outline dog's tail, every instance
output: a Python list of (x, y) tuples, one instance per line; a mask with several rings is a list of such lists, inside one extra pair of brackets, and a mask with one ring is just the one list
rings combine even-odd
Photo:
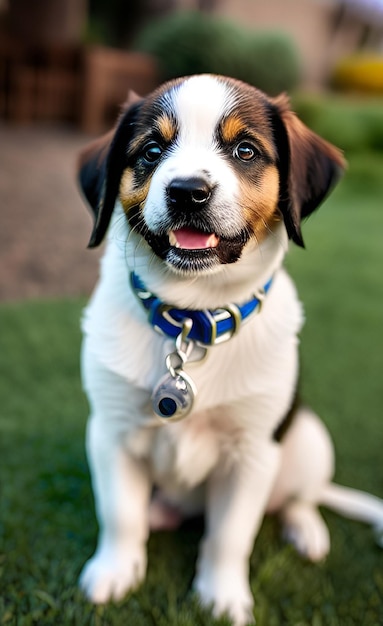
[(379, 546), (383, 548), (383, 500), (365, 492), (331, 483), (324, 487), (322, 491), (319, 503), (351, 519), (367, 523), (373, 527), (376, 541)]

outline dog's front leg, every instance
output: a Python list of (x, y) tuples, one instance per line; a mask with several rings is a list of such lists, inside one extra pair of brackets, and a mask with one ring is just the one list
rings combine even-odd
[(223, 464), (214, 471), (208, 483), (207, 520), (207, 532), (201, 546), (194, 586), (204, 605), (213, 607), (213, 611), (216, 616), (227, 613), (236, 626), (242, 626), (254, 621), (252, 612), (253, 602), (249, 584), (249, 560), (256, 534), (262, 521), (268, 499), (279, 465), (279, 446), (271, 441), (256, 442), (251, 446), (251, 440), (242, 441), (242, 450), (229, 471)]
[(86, 563), (80, 578), (80, 584), (85, 593), (92, 602), (103, 603), (111, 599), (119, 599), (128, 591), (136, 587), (144, 578), (146, 570), (146, 544), (148, 533), (148, 505), (150, 486), (148, 469), (145, 461), (135, 458), (127, 449), (125, 443), (126, 436), (118, 421), (105, 423), (103, 419), (92, 417), (88, 423), (87, 444), (88, 459), (91, 471), (97, 513), (100, 529), (98, 547), (93, 557)]

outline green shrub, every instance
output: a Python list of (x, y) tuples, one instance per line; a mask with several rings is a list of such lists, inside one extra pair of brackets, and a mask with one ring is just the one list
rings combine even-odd
[(300, 95), (293, 98), (293, 107), (300, 118), (313, 130), (348, 153), (373, 150), (383, 151), (383, 101), (377, 100), (368, 100), (352, 99), (333, 95), (327, 96), (318, 96)]
[(158, 59), (162, 73), (162, 80), (199, 73), (212, 73), (230, 76), (245, 81), (262, 89), (271, 95), (275, 95), (285, 90), (290, 90), (298, 83), (300, 76), (300, 67), (296, 51), (289, 37), (279, 32), (254, 32), (226, 20), (206, 15), (200, 12), (179, 12), (147, 26), (140, 34), (135, 43), (136, 49), (152, 54)]

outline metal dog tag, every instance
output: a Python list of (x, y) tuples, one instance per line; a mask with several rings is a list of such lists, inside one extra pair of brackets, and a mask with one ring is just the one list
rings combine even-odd
[(179, 370), (173, 373), (169, 372), (162, 377), (154, 390), (152, 396), (152, 404), (154, 412), (164, 421), (175, 421), (183, 418), (191, 411), (196, 393), (196, 388), (191, 378), (183, 370)]
[(166, 357), (165, 363), (168, 371), (160, 380), (154, 389), (152, 395), (152, 406), (154, 411), (159, 418), (164, 421), (175, 421), (183, 418), (191, 411), (196, 393), (196, 388), (192, 380), (183, 370), (183, 366), (188, 357), (187, 352), (184, 352), (180, 347)]

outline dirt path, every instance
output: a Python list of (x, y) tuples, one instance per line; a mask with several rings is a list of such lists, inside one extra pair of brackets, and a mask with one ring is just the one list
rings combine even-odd
[(92, 225), (92, 220), (78, 192), (75, 177), (75, 165), (78, 152), (90, 139), (70, 129), (51, 127), (11, 127), (0, 123), (0, 301), (28, 298), (50, 297), (89, 294), (97, 278), (99, 251), (91, 251), (86, 248)]

